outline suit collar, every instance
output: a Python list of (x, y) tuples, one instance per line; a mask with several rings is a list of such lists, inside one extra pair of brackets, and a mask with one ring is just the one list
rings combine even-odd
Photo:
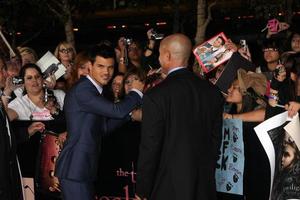
[(92, 79), (88, 74), (86, 77), (96, 88), (100, 94), (101, 94), (103, 90), (102, 86), (99, 85), (99, 83), (98, 85), (94, 79), (93, 81), (93, 77)]
[(171, 74), (171, 73), (181, 69), (185, 67), (177, 67), (172, 69), (168, 72), (168, 75)]
[(178, 74), (181, 74), (186, 72), (189, 70), (185, 67), (183, 68), (181, 68), (171, 72), (171, 73), (168, 74), (167, 78), (170, 77), (172, 77)]

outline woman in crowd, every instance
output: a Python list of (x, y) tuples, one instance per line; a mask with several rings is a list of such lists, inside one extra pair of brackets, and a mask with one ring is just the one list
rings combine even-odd
[[(116, 49), (116, 52), (118, 64), (118, 71), (124, 73), (129, 69), (132, 68), (141, 68), (145, 71), (147, 72), (153, 68), (159, 68), (158, 58), (156, 54), (155, 53), (155, 47), (156, 41), (154, 37), (153, 36), (153, 29), (151, 29), (147, 31), (147, 38), (148, 40), (146, 46), (144, 50), (143, 49), (140, 42), (136, 40), (129, 40), (122, 37), (118, 40), (118, 45)], [(127, 55), (128, 63), (125, 62), (125, 59)]]
[[(269, 174), (269, 166), (267, 157), (253, 129), (258, 123), (243, 122), (243, 128), (244, 146), (245, 156), (244, 179), (244, 197), (235, 195), (221, 194), (219, 199), (231, 199), (229, 200), (238, 199), (268, 199), (269, 191), (268, 187), (270, 182), (268, 174)], [(251, 72), (247, 72), (242, 69), (238, 69), (238, 77), (232, 84), (228, 91), (228, 95), (226, 98), (226, 102), (233, 104), (229, 113), (224, 113), (224, 119), (231, 119), (238, 118), (238, 115), (252, 111), (261, 109), (266, 107), (266, 101), (263, 96), (266, 92), (267, 82), (265, 75)]]
[(296, 53), (300, 52), (300, 33), (297, 31), (294, 32), (293, 31), (288, 39), (288, 46), (287, 51), (292, 51)]
[(268, 80), (272, 80), (273, 75), (272, 75), (275, 70), (277, 65), (280, 64), (280, 57), (281, 53), (280, 46), (277, 40), (268, 39), (270, 40), (265, 40), (262, 48), (264, 61), (263, 65), (261, 66), (260, 67), (259, 72), (260, 70), (263, 74), (264, 73)]
[[(45, 90), (43, 87), (43, 75), (40, 68), (34, 64), (27, 64), (21, 69), (20, 76), (24, 81), (24, 96), (20, 98), (17, 98), (11, 102), (8, 106), (8, 114), (11, 121), (18, 119), (19, 120), (49, 120), (53, 119), (52, 114), (58, 111), (51, 108), (49, 111), (45, 106), (45, 94), (46, 96)], [(56, 100), (62, 110), (64, 97), (65, 95), (63, 91), (55, 90), (54, 89), (53, 94)], [(38, 114), (40, 113), (44, 113), (44, 115)]]
[[(22, 77), (24, 81), (24, 89), (22, 97), (18, 97), (8, 104), (7, 113), (11, 121), (13, 120), (28, 121), (43, 121), (46, 127), (46, 129), (59, 134), (65, 132), (65, 123), (63, 114), (62, 109), (65, 95), (63, 91), (54, 90), (52, 91), (48, 89), (43, 88), (43, 81), (42, 77), (43, 75), (39, 67), (34, 64), (27, 64), (22, 67), (20, 73), (20, 77)], [(29, 141), (23, 144), (18, 147), (18, 152), (20, 163), (21, 169), (24, 176), (31, 177), (35, 177), (37, 156), (41, 138), (41, 134), (36, 134), (31, 137)], [(63, 139), (64, 135), (61, 135), (62, 139)]]
[(22, 63), (22, 67), (23, 66), (28, 63), (36, 63), (38, 59), (38, 57), (36, 53), (32, 48), (28, 47), (19, 47), (17, 48), (21, 56)]
[(66, 91), (68, 82), (71, 77), (71, 75), (73, 68), (74, 60), (76, 55), (76, 51), (72, 44), (69, 43), (65, 41), (63, 41), (58, 44), (54, 52), (55, 57), (57, 57), (60, 62), (64, 65), (66, 69), (66, 74), (65, 72), (64, 77), (59, 80), (57, 80), (57, 89), (62, 89)]
[(89, 73), (88, 62), (89, 64), (89, 59), (85, 51), (81, 51), (83, 52), (78, 53), (75, 58), (74, 63), (74, 65), (73, 70), (72, 70), (70, 79), (67, 82), (67, 87), (69, 90), (72, 86), (74, 84), (79, 80), (81, 76), (87, 76)]
[(124, 93), (123, 84), (124, 74), (122, 73), (117, 73), (113, 79), (111, 85), (111, 95), (110, 99), (114, 102), (116, 103), (121, 101), (120, 100), (124, 97)]

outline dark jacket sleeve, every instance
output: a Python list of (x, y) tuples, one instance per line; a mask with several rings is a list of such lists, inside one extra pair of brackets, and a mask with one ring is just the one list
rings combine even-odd
[(28, 121), (15, 121), (11, 122), (11, 134), (14, 134), (16, 139), (17, 144), (25, 142), (29, 140), (29, 137), (28, 128), (32, 122)]

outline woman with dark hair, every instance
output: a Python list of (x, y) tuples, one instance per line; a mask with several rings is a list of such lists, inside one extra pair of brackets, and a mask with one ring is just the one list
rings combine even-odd
[(297, 31), (293, 31), (290, 35), (287, 40), (287, 49), (285, 50), (289, 51), (292, 51), (296, 53), (300, 52), (300, 34), (298, 29)]
[[(253, 129), (258, 123), (247, 122), (243, 122), (243, 129), (244, 151), (245, 155), (243, 188), (244, 196), (232, 195), (221, 193), (219, 198), (220, 200), (251, 199), (268, 199), (269, 191), (269, 178), (268, 174), (269, 166), (267, 157), (262, 146)], [(226, 102), (230, 103), (232, 106), (229, 113), (224, 113), (224, 119), (233, 119), (238, 118), (238, 116), (244, 113), (265, 108), (267, 103), (264, 97), (267, 87), (267, 78), (262, 74), (250, 72), (247, 73), (244, 69), (238, 69), (238, 77), (232, 84), (228, 91), (228, 95), (226, 98)]]
[[(19, 120), (52, 120), (54, 115), (61, 110), (63, 106), (63, 102), (65, 94), (64, 92), (59, 90), (55, 90), (51, 91), (43, 88), (43, 75), (40, 68), (34, 64), (27, 64), (22, 67), (20, 72), (20, 76), (24, 81), (24, 89), (22, 97), (18, 97), (8, 104), (8, 115), (11, 121), (18, 119)], [(48, 96), (52, 96), (56, 103), (55, 107), (47, 107)]]
[[(43, 75), (40, 68), (34, 64), (25, 64), (20, 71), (20, 76), (24, 81), (24, 87), (23, 96), (16, 98), (8, 104), (7, 113), (10, 120), (17, 120), (14, 124), (25, 126), (26, 123), (33, 121), (41, 121), (45, 124), (46, 130), (59, 134), (61, 134), (61, 139), (64, 140), (65, 134), (65, 122), (62, 110), (65, 95), (63, 91), (54, 90), (52, 91), (43, 87)], [(38, 150), (40, 147), (42, 139), (41, 133), (30, 137), (29, 141), (18, 146), (18, 153), (22, 174), (26, 177), (35, 177), (37, 168)]]

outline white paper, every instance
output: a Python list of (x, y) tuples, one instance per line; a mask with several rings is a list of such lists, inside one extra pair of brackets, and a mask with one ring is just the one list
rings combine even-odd
[(268, 131), (273, 129), (282, 125), (287, 121), (288, 117), (288, 112), (284, 112), (282, 113), (277, 115), (263, 122), (254, 128), (255, 131), (261, 143), (264, 148), (267, 155), (269, 159), (271, 170), (271, 177), (270, 192), (269, 199), (271, 199), (271, 195), (274, 177), (275, 169), (275, 150), (272, 141), (269, 136)]
[(284, 127), (285, 131), (289, 134), (295, 143), (298, 149), (300, 149), (300, 127), (299, 116), (297, 112), (297, 115), (294, 116), (291, 122)]
[(65, 66), (61, 63), (60, 62), (49, 50), (48, 52), (41, 57), (36, 63), (41, 69), (43, 73), (44, 72), (53, 64), (56, 64), (58, 66), (58, 70), (55, 72), (55, 76), (56, 80), (58, 79), (65, 74), (66, 70)]

